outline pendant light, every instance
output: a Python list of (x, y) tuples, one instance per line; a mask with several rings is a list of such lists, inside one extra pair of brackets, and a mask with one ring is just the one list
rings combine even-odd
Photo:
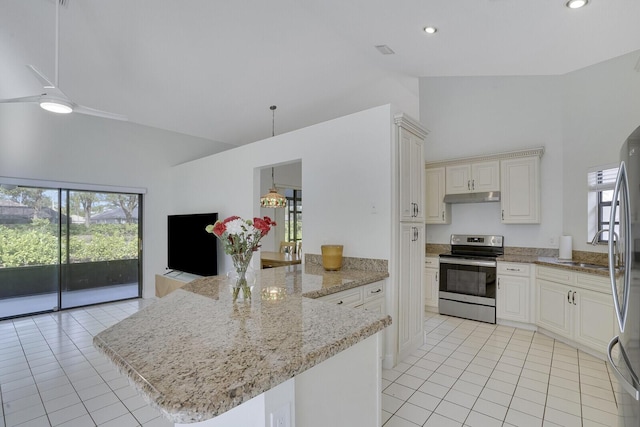
[[(274, 168), (273, 166), (271, 171), (272, 179), (272, 186), (268, 193), (260, 198), (260, 203), (261, 207), (266, 208), (282, 208), (286, 207), (287, 203), (286, 199), (283, 195), (279, 194), (277, 190), (275, 185), (274, 174)], [(275, 136), (275, 111), (277, 107), (273, 105), (269, 107), (272, 112), (272, 137)]]

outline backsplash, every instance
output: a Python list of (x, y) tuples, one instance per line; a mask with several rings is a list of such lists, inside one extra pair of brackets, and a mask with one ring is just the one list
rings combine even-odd
[[(342, 262), (342, 270), (358, 270), (371, 271), (388, 272), (388, 260), (350, 257), (343, 257)], [(310, 254), (306, 253), (304, 259), (306, 264), (313, 264), (322, 266), (322, 255), (316, 254)]]
[(450, 252), (451, 248), (450, 244), (435, 244), (427, 243), (426, 246), (426, 253), (429, 254), (435, 255)]
[[(511, 247), (505, 246), (505, 255), (516, 255), (536, 257), (552, 257), (557, 258), (559, 254), (559, 250), (550, 248), (538, 248), (516, 247)], [(596, 252), (578, 251), (574, 250), (572, 253), (572, 259), (575, 261), (603, 265), (608, 265), (608, 257), (607, 253)], [(449, 244), (432, 244), (428, 243), (426, 246), (426, 253), (430, 255), (437, 255), (443, 253), (450, 252), (451, 248)]]
[(558, 257), (559, 253), (559, 249), (547, 248), (539, 248), (517, 247), (508, 247), (508, 246), (504, 248), (505, 250), (505, 255), (515, 255), (552, 257)]

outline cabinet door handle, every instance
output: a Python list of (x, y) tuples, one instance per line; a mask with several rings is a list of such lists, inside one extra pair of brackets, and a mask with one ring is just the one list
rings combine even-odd
[(498, 278), (497, 281), (497, 286), (499, 290), (500, 288), (500, 278)]
[(472, 180), (472, 190), (475, 190), (475, 180)]
[(502, 217), (502, 220), (504, 220), (504, 210), (502, 210), (502, 215), (501, 213)]
[(521, 270), (518, 268), (506, 268), (507, 271), (511, 271), (518, 272)]
[(443, 210), (442, 215), (442, 219), (444, 222), (445, 218), (445, 213)]
[(336, 304), (339, 305), (343, 304), (343, 301), (341, 300)]
[(471, 190), (471, 182), (472, 181), (468, 180), (468, 190)]
[(378, 289), (374, 291), (370, 291), (371, 294), (374, 294), (379, 293), (383, 290), (379, 288)]
[(573, 305), (576, 305), (575, 300), (575, 296), (576, 292), (573, 292), (572, 299)]
[(572, 291), (570, 290), (569, 290), (567, 295), (567, 299), (570, 304), (571, 300), (570, 302), (570, 296)]
[(435, 280), (437, 283), (438, 279), (438, 272), (436, 272), (435, 276)]

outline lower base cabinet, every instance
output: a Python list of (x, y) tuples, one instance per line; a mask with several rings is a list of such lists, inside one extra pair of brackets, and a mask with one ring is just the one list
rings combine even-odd
[(615, 314), (611, 293), (608, 287), (608, 278), (576, 273), (558, 272), (558, 282), (551, 280), (556, 272), (553, 268), (544, 267), (539, 269), (537, 282), (537, 325), (551, 332), (602, 353), (606, 352), (607, 344), (616, 333)]
[(571, 315), (572, 311), (571, 300), (571, 290), (565, 286), (544, 280), (537, 280), (538, 292), (538, 300), (537, 324), (551, 332), (570, 338), (572, 334), (572, 328)]
[(333, 303), (339, 305), (355, 308), (360, 308), (378, 313), (382, 315), (386, 315), (385, 281), (380, 281), (335, 293), (318, 298), (320, 300)]
[(506, 320), (523, 323), (527, 323), (531, 322), (530, 315), (530, 302), (531, 284), (530, 273), (531, 269), (528, 264), (500, 262), (498, 262), (497, 269), (496, 310), (496, 319)]
[[(386, 304), (386, 280), (376, 282), (317, 298), (320, 300), (343, 306), (362, 309), (380, 314), (382, 316), (387, 315)], [(380, 333), (379, 342), (379, 351), (380, 357), (384, 357), (386, 341), (384, 333)]]
[(423, 292), (424, 296), (424, 305), (426, 310), (438, 312), (439, 282), (439, 259), (434, 257), (427, 257), (425, 261), (424, 278), (424, 288)]
[(585, 290), (580, 290), (575, 293), (576, 297), (574, 310), (575, 312), (574, 339), (579, 342), (584, 343), (603, 352), (606, 352), (607, 346), (612, 337), (616, 335), (615, 312), (611, 295)]

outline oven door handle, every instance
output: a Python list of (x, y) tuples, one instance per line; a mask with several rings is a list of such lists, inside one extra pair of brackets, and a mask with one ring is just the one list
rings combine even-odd
[(452, 258), (440, 257), (440, 264), (445, 264), (466, 265), (470, 266), (491, 267), (496, 267), (497, 265), (496, 261), (472, 260), (468, 259)]

